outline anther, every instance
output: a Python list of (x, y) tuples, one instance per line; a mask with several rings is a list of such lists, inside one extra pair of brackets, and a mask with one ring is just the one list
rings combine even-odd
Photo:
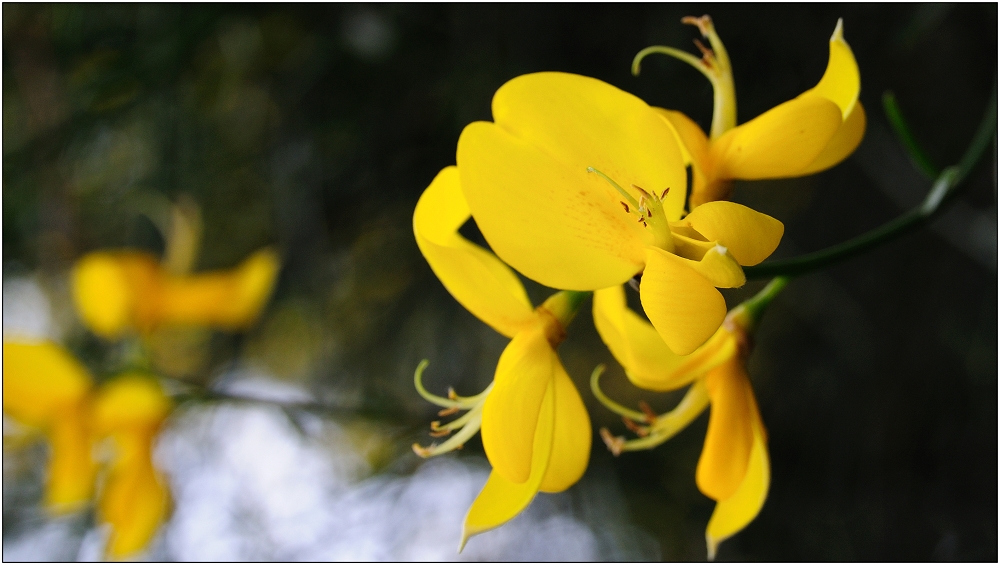
[(442, 410), (438, 412), (438, 416), (443, 417), (449, 416), (458, 413), (461, 409), (458, 407), (447, 408)]
[(646, 415), (647, 423), (651, 424), (655, 423), (658, 416), (654, 410), (644, 401), (640, 401), (639, 406), (640, 410)]
[(694, 43), (701, 52), (705, 61), (710, 62), (714, 57), (714, 52), (703, 44), (701, 42), (699, 39), (694, 39)]
[(651, 209), (647, 209), (647, 216), (651, 218), (652, 216), (652, 211)]
[(445, 429), (440, 429), (442, 430), (433, 431), (428, 434), (432, 437), (437, 438), (445, 437), (451, 434), (451, 430)]
[(631, 184), (631, 187), (639, 191), (643, 195), (648, 198), (652, 197), (651, 196), (647, 191), (635, 184)]
[(624, 447), (625, 442), (624, 438), (613, 436), (607, 428), (601, 428), (600, 435), (602, 439), (611, 453), (616, 456), (620, 455)]
[(452, 387), (449, 387), (448, 392), (448, 398), (452, 400), (456, 400), (458, 399), (458, 395)]
[(628, 213), (630, 212), (630, 209), (627, 203), (620, 201), (620, 203), (623, 207), (625, 212)]
[(630, 419), (623, 417), (622, 419), (626, 427), (627, 428), (638, 436), (641, 437), (645, 437), (649, 435), (649, 430), (647, 427), (638, 425)]
[(669, 193), (670, 187), (669, 187), (665, 189), (660, 197), (660, 199), (661, 201), (665, 199), (666, 195)]
[(433, 455), (433, 448), (437, 446), (433, 444), (426, 448), (421, 446), (417, 443), (415, 443), (411, 446), (416, 455), (420, 456), (422, 458), (427, 458)]

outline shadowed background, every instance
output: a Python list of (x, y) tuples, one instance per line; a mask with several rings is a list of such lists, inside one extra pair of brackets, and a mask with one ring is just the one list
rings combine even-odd
[[(919, 202), (931, 184), (915, 171), (888, 128), (879, 99), (892, 88), (919, 141), (940, 167), (958, 161), (982, 116), (997, 71), (997, 5), (780, 6), (430, 5), (299, 6), (17, 5), (3, 5), (3, 327), (47, 335), (63, 342), (103, 379), (114, 371), (117, 352), (80, 328), (68, 299), (66, 273), (76, 258), (93, 249), (128, 246), (162, 252), (165, 241), (142, 210), (151, 197), (188, 195), (201, 206), (205, 228), (198, 270), (230, 267), (259, 247), (276, 243), (285, 260), (277, 291), (256, 328), (241, 336), (214, 334), (198, 341), (167, 335), (157, 345), (159, 374), (226, 393), (310, 405), (296, 409), (246, 401), (190, 402), (177, 409), (157, 453), (171, 480), (176, 510), (148, 555), (154, 559), (410, 559), (701, 560), (705, 554), (703, 532), (713, 505), (693, 484), (707, 416), (658, 449), (612, 457), (596, 437), (588, 475), (563, 496), (540, 495), (530, 510), (497, 532), (475, 538), (461, 557), (453, 553), (465, 509), (487, 475), (478, 438), (460, 452), (425, 463), (409, 451), (411, 442), (431, 443), (426, 431), (435, 411), (412, 390), (412, 371), (423, 357), (431, 361), (424, 381), (432, 391), (474, 395), (487, 385), (506, 341), (462, 309), (436, 280), (413, 241), (410, 217), (419, 194), (441, 168), (453, 164), (458, 135), (468, 122), (489, 119), (492, 92), (519, 73), (555, 70), (594, 76), (661, 106), (682, 110), (708, 129), (712, 87), (698, 72), (676, 60), (650, 56), (637, 79), (628, 72), (634, 53), (653, 43), (691, 49), (697, 31), (679, 20), (708, 10), (732, 58), (741, 123), (802, 92), (821, 77), (838, 16), (860, 66), (869, 129), (856, 154), (832, 170), (808, 178), (738, 183), (733, 199), (783, 220), (787, 230), (775, 258), (820, 249), (879, 225)], [(833, 268), (795, 280), (773, 304), (757, 336), (749, 369), (771, 443), (772, 481), (769, 499), (755, 522), (720, 548), (719, 560), (911, 561), (997, 560), (997, 196), (995, 144), (951, 210), (928, 227)], [(90, 516), (51, 521), (38, 509), (44, 447), (15, 445), (4, 433), (3, 540), (4, 559), (83, 559), (98, 555)], [(608, 363), (605, 391), (630, 406), (642, 398), (664, 411), (680, 397), (635, 390), (600, 342), (585, 306), (559, 352), (590, 409), (594, 425), (622, 434), (625, 426), (593, 399), (586, 382), (595, 364)], [(763, 286), (756, 281), (726, 295), (731, 306)], [(538, 304), (550, 291), (528, 282), (529, 295)]]

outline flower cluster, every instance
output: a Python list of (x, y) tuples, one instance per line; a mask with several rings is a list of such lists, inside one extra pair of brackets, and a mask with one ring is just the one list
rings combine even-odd
[[(42, 433), (50, 447), (44, 505), (56, 515), (84, 508), (97, 492), (96, 510), (99, 521), (110, 526), (106, 555), (114, 559), (130, 558), (146, 547), (170, 511), (168, 483), (153, 465), (154, 440), (175, 405), (145, 360), (98, 382), (84, 365), (65, 348), (51, 341), (5, 336), (3, 346), (3, 410), (29, 434)], [(274, 250), (267, 249), (257, 252), (233, 270), (190, 275), (174, 261), (161, 262), (151, 254), (132, 250), (98, 251), (86, 255), (76, 262), (71, 275), (73, 298), (81, 321), (89, 330), (104, 340), (138, 339), (142, 345), (161, 327), (203, 327), (234, 331), (248, 328), (258, 317), (273, 288), (280, 263)], [(188, 239), (186, 246), (191, 252), (191, 240), (182, 229), (167, 244)]]
[[(776, 283), (756, 302), (729, 310), (718, 288), (740, 287), (747, 281), (742, 268), (763, 262), (779, 246), (784, 226), (776, 219), (727, 200), (732, 180), (802, 176), (826, 169), (845, 159), (858, 145), (865, 130), (858, 69), (839, 22), (831, 38), (828, 68), (817, 86), (746, 123), (736, 124), (736, 99), (729, 57), (708, 16), (683, 20), (697, 26), (712, 48), (701, 46), (702, 58), (667, 47), (651, 47), (636, 56), (635, 71), (643, 57), (656, 51), (680, 58), (701, 71), (714, 84), (715, 108), (710, 136), (681, 112), (651, 107), (639, 98), (594, 78), (553, 72), (520, 75), (500, 87), (492, 101), (493, 121), (468, 124), (458, 140), (456, 166), (443, 169), (422, 195), (413, 216), (414, 233), (421, 252), (448, 291), (475, 316), (512, 340), (499, 359), (492, 385), (479, 396), (441, 398), (426, 392), (421, 383), (422, 363), (414, 379), (422, 396), (444, 408), (442, 416), (468, 409), (468, 413), (448, 424), (433, 423), (433, 436), (456, 434), (440, 445), (413, 448), (422, 456), (438, 455), (460, 446), (479, 430), (493, 473), (467, 515), (462, 538), (503, 524), (527, 506), (537, 491), (556, 492), (568, 488), (582, 476), (589, 455), (591, 427), (581, 399), (555, 352), (584, 296), (594, 291), (594, 325), (635, 386), (659, 392), (690, 386), (682, 403), (663, 416), (626, 410), (602, 395), (593, 374), (594, 395), (623, 415), (640, 438), (628, 441), (602, 429), (602, 436), (613, 452), (650, 448), (670, 438), (710, 406), (709, 428), (695, 477), (699, 489), (718, 504), (705, 534), (711, 557), (719, 542), (745, 527), (762, 508), (770, 481), (766, 434), (745, 367), (750, 332), (764, 305), (782, 284)], [(515, 271), (544, 285), (562, 290), (533, 310)], [(471, 216), (494, 253), (467, 241), (457, 231)], [(625, 282), (636, 288), (647, 320), (626, 307)]]

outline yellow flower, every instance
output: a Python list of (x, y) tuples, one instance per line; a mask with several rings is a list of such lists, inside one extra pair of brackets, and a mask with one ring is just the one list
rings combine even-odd
[(444, 427), (435, 422), (431, 427), (442, 435), (457, 429), (458, 433), (441, 445), (414, 449), (424, 457), (439, 454), (460, 446), (481, 427), (483, 446), (494, 470), (466, 516), (460, 548), (473, 535), (502, 525), (523, 510), (538, 492), (561, 492), (577, 482), (587, 467), (591, 443), (590, 420), (580, 396), (554, 349), (565, 338), (565, 328), (584, 294), (559, 292), (537, 308), (533, 308), (517, 275), (491, 253), (461, 237), (457, 230), (471, 217), (455, 166), (442, 170), (421, 197), (414, 212), (413, 224), (416, 241), (435, 274), (459, 303), (484, 322), (512, 340), (499, 359), (492, 386), (477, 397), (463, 398), (451, 394), (447, 400), (427, 393), (419, 380), (426, 363), (422, 363), (415, 375), (416, 387), (425, 398), (445, 408), (444, 415), (467, 409), (467, 414)]
[(833, 167), (853, 152), (862, 139), (866, 124), (865, 112), (859, 100), (860, 74), (853, 53), (843, 37), (843, 22), (839, 20), (831, 38), (828, 67), (817, 85), (794, 99), (779, 105), (742, 125), (736, 126), (736, 99), (729, 57), (708, 16), (697, 18), (684, 18), (683, 22), (695, 24), (710, 42), (712, 50), (702, 47), (703, 57), (698, 59), (685, 52), (667, 47), (650, 47), (637, 55), (633, 71), (638, 72), (639, 63), (644, 56), (653, 52), (665, 53), (690, 63), (712, 82), (715, 93), (714, 114), (710, 138), (689, 118), (680, 112), (656, 108), (658, 112), (671, 122), (683, 141), (686, 162), (692, 164), (693, 180), (691, 203), (693, 207), (728, 198), (731, 188), (730, 179), (760, 179), (805, 176)]
[(613, 437), (605, 430), (600, 431), (612, 452), (652, 448), (674, 436), (711, 405), (708, 429), (696, 472), (696, 482), (701, 492), (718, 502), (705, 532), (709, 558), (714, 558), (719, 543), (741, 530), (755, 518), (763, 506), (769, 488), (770, 470), (766, 434), (745, 367), (745, 359), (748, 351), (746, 331), (751, 322), (745, 307), (739, 306), (728, 315), (724, 323), (709, 341), (690, 356), (683, 357), (673, 354), (659, 339), (652, 327), (627, 307), (622, 287), (596, 291), (594, 299), (594, 320), (599, 333), (632, 382), (642, 388), (664, 391), (691, 385), (685, 396), (674, 410), (661, 416), (635, 412), (622, 407), (604, 397), (597, 386), (599, 371), (595, 371), (592, 382), (595, 393), (605, 405), (632, 420), (646, 422), (645, 426), (630, 426), (642, 437), (629, 441)]
[(93, 391), (93, 379), (83, 366), (61, 347), (51, 342), (25, 342), (5, 341), (3, 345), (3, 410), (20, 423), (40, 429), (47, 435), (52, 448), (45, 497), (46, 506), (55, 513), (77, 510), (93, 497), (97, 464), (94, 458), (94, 445), (108, 437), (113, 443), (114, 453), (109, 472), (98, 496), (99, 519), (111, 525), (111, 537), (107, 550), (109, 556), (116, 559), (129, 556), (144, 548), (166, 516), (169, 498), (165, 482), (153, 467), (151, 452), (156, 433), (171, 409), (171, 403), (154, 379), (136, 373), (119, 377)]
[(79, 260), (72, 272), (73, 295), (78, 310), (85, 324), (95, 333), (107, 339), (115, 339), (130, 331), (147, 333), (164, 324), (180, 324), (217, 327), (228, 330), (245, 329), (254, 322), (271, 293), (280, 264), (277, 254), (272, 249), (263, 249), (253, 254), (233, 270), (189, 275), (172, 274), (150, 254), (136, 251), (103, 251), (90, 253)]
[(153, 537), (169, 510), (169, 496), (165, 480), (154, 468), (152, 460), (152, 445), (162, 423), (171, 410), (171, 402), (154, 379), (134, 373), (118, 377), (102, 386), (95, 399), (93, 409), (94, 430), (101, 436), (111, 437), (115, 454), (98, 503), (98, 517), (113, 527), (107, 550), (110, 557), (117, 559), (128, 557), (143, 549)]
[(641, 99), (595, 79), (563, 73), (539, 73), (517, 77), (499, 88), (493, 99), (494, 122), (474, 122), (465, 128), (458, 143), (457, 158), (461, 188), (473, 217), (492, 249), (502, 260), (530, 278), (550, 287), (573, 290), (594, 290), (619, 284), (642, 272), (641, 297), (645, 311), (666, 344), (678, 354), (689, 354), (715, 332), (727, 312), (723, 297), (714, 287), (739, 287), (746, 281), (741, 266), (758, 264), (776, 248), (784, 229), (780, 222), (736, 203), (710, 202), (683, 216), (686, 182), (684, 158), (673, 127)]
[(3, 411), (17, 421), (46, 435), (51, 447), (45, 491), (45, 503), (48, 509), (55, 513), (77, 510), (92, 498), (96, 468), (91, 453), (93, 438), (89, 425), (89, 407), (92, 379), (88, 371), (66, 351), (52, 342), (22, 342), (4, 340), (3, 345)]

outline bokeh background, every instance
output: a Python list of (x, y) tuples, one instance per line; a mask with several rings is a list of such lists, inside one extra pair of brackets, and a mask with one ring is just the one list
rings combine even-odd
[[(83, 252), (127, 246), (162, 252), (165, 241), (146, 211), (151, 201), (191, 197), (201, 208), (205, 229), (198, 270), (230, 267), (263, 245), (276, 244), (285, 258), (277, 291), (256, 328), (244, 335), (165, 333), (158, 338), (156, 367), (165, 380), (214, 392), (181, 404), (159, 440), (157, 462), (170, 476), (175, 511), (145, 556), (156, 560), (452, 560), (702, 560), (711, 501), (697, 492), (693, 476), (708, 416), (656, 450), (612, 457), (596, 437), (585, 479), (565, 494), (539, 496), (528, 511), (501, 529), (473, 539), (463, 554), (454, 554), (465, 510), (489, 472), (478, 438), (457, 453), (425, 462), (411, 453), (410, 443), (428, 444), (427, 426), (436, 411), (412, 390), (412, 371), (422, 358), (431, 360), (425, 381), (430, 390), (475, 394), (488, 384), (505, 340), (464, 311), (438, 283), (413, 242), (410, 219), (417, 198), (439, 169), (454, 163), (455, 143), (464, 124), (489, 119), (491, 94), (509, 78), (532, 71), (559, 70), (597, 77), (658, 105), (683, 110), (708, 129), (711, 87), (694, 69), (664, 57), (648, 58), (638, 79), (628, 73), (633, 54), (652, 43), (692, 49), (696, 31), (679, 18), (710, 12), (732, 58), (742, 122), (816, 84), (826, 64), (827, 42), (839, 16), (860, 65), (869, 129), (857, 153), (831, 171), (803, 179), (739, 183), (734, 198), (783, 220), (787, 231), (776, 258), (816, 250), (877, 226), (918, 202), (929, 187), (894, 139), (880, 106), (882, 92), (892, 88), (920, 143), (940, 166), (957, 162), (982, 116), (997, 70), (997, 5), (305, 5), (4, 5), (3, 10), (3, 331), (55, 338), (84, 360), (100, 379), (113, 374), (122, 353), (82, 329), (68, 300), (67, 271)], [(995, 143), (950, 211), (929, 226), (862, 256), (793, 282), (772, 306), (759, 332), (749, 368), (769, 435), (773, 477), (770, 496), (758, 519), (720, 549), (719, 560), (996, 561), (997, 553), (997, 200)], [(54, 519), (39, 509), (45, 446), (17, 442), (4, 419), (3, 550), (4, 560), (98, 559), (103, 534), (89, 513)], [(662, 411), (679, 397), (634, 390), (594, 333), (587, 305), (559, 351), (599, 426), (624, 434), (622, 423), (593, 399), (586, 382), (595, 364), (609, 363), (605, 391), (629, 405), (643, 398)], [(730, 305), (762, 287), (759, 280), (726, 295)], [(550, 291), (529, 282), (529, 294), (538, 302)]]

